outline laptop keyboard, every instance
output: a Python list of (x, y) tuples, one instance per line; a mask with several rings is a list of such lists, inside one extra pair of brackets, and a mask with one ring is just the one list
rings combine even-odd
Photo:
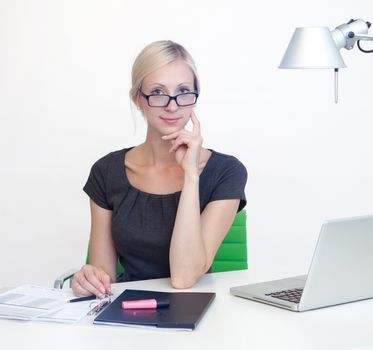
[(271, 297), (287, 301), (295, 303), (299, 303), (303, 290), (303, 288), (293, 288), (295, 289), (290, 289), (276, 292), (265, 294), (267, 296), (271, 296)]

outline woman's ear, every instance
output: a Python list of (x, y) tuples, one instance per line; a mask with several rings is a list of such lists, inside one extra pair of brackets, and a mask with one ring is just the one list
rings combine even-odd
[(140, 102), (139, 95), (137, 95), (133, 100), (133, 101), (135, 105), (138, 110), (142, 110), (141, 105), (140, 107)]

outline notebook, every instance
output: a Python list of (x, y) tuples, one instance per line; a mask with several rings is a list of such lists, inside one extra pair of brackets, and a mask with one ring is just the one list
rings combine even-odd
[[(127, 289), (121, 294), (94, 319), (94, 324), (140, 326), (175, 329), (194, 330), (216, 295), (215, 293), (199, 292), (161, 292), (155, 291)], [(163, 300), (168, 299), (170, 303), (168, 308), (150, 309), (143, 309), (123, 310), (121, 306), (123, 301), (149, 299)]]
[(373, 216), (360, 216), (326, 221), (322, 226), (317, 244), (309, 270), (308, 275), (299, 276), (278, 280), (240, 286), (231, 288), (230, 291), (233, 295), (276, 306), (298, 312), (326, 307), (366, 299), (373, 297)]

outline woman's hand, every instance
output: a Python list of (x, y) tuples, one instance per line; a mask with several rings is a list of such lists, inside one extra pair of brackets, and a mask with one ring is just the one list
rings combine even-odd
[(77, 296), (87, 296), (93, 294), (101, 298), (105, 294), (111, 294), (110, 276), (106, 272), (100, 268), (87, 264), (82, 267), (81, 270), (75, 273), (72, 280), (72, 287), (73, 293)]
[(198, 174), (199, 170), (199, 162), (203, 139), (200, 132), (200, 125), (199, 121), (192, 110), (191, 116), (191, 120), (193, 124), (193, 128), (192, 132), (183, 129), (168, 135), (162, 136), (162, 139), (170, 141), (172, 145), (169, 151), (171, 152), (175, 152), (175, 157), (177, 162), (182, 168), (186, 172), (194, 172)]

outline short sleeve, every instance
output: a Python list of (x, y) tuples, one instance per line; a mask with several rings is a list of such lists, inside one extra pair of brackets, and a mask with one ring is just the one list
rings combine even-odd
[(101, 207), (105, 209), (112, 210), (112, 207), (109, 205), (107, 197), (107, 181), (108, 167), (107, 163), (104, 158), (97, 160), (92, 167), (87, 181), (83, 189), (94, 202)]
[(224, 167), (224, 169), (218, 176), (216, 184), (211, 196), (210, 201), (218, 200), (231, 199), (239, 199), (240, 203), (237, 211), (241, 211), (246, 205), (245, 187), (247, 180), (247, 171), (245, 167), (237, 158), (231, 157), (230, 161)]

